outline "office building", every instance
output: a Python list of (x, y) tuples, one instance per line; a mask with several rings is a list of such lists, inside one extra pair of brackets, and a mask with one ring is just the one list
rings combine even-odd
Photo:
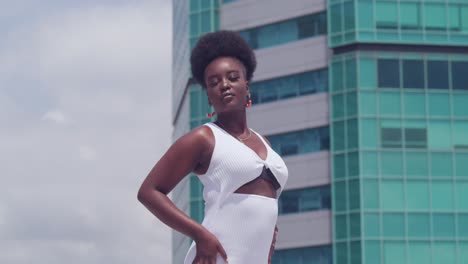
[[(209, 120), (205, 114), (211, 111), (204, 91), (190, 79), (189, 53), (199, 37), (205, 33), (222, 29), (238, 31), (255, 51), (258, 63), (251, 87), (253, 106), (248, 111), (248, 125), (267, 137), (276, 151), (282, 155), (289, 169), (290, 178), (279, 200), (278, 237), (273, 263), (327, 263), (344, 264), (409, 263), (468, 263), (468, 122), (468, 0), (397, 1), (391, 0), (230, 0), (174, 0), (173, 17), (173, 111), (174, 139)], [(203, 219), (202, 185), (194, 174), (183, 180), (171, 194), (177, 206), (199, 222)], [(173, 242), (173, 262), (181, 264), (190, 244), (190, 239), (174, 231)]]
[(373, 263), (417, 264), (422, 263), (468, 263), (468, 136), (468, 6), (468, 1), (336, 1), (328, 1), (329, 25), (328, 43), (334, 54), (330, 63), (330, 112), (333, 209), (334, 227), (333, 238), (335, 264)]

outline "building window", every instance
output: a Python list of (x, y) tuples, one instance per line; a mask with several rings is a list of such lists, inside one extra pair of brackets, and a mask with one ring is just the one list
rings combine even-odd
[(272, 258), (272, 264), (307, 264), (311, 263), (330, 264), (332, 263), (332, 249), (330, 245), (324, 246), (308, 247), (280, 250), (276, 250)]
[(319, 128), (314, 128), (269, 136), (267, 137), (270, 142), (273, 149), (278, 153), (283, 156), (295, 155), (300, 154), (316, 152), (329, 149), (329, 127), (321, 127)]
[(382, 128), (381, 134), (382, 138), (381, 140), (382, 144), (382, 147), (387, 148), (401, 148), (402, 146), (402, 129), (400, 128)]
[[(403, 148), (401, 147), (410, 148), (427, 148), (427, 130), (424, 128), (382, 128), (381, 132), (382, 138), (381, 140), (383, 148)], [(403, 138), (403, 133), (404, 135), (404, 141)]]
[(406, 128), (402, 131), (404, 131), (405, 143), (406, 148), (426, 148), (427, 146), (427, 130), (424, 128)]
[(468, 62), (457, 61), (453, 61), (451, 66), (452, 74), (452, 87), (453, 89), (462, 90), (468, 90)]
[(379, 87), (386, 88), (400, 88), (400, 81), (399, 60), (397, 59), (379, 59), (378, 62), (378, 83)]
[(414, 2), (415, 3), (409, 2), (403, 2), (401, 3), (400, 4), (400, 25), (402, 30), (414, 30), (421, 29), (421, 26), (420, 3)]
[(412, 89), (434, 89), (445, 90), (449, 89), (464, 90), (468, 90), (468, 76), (467, 72), (468, 66), (468, 62), (464, 61), (432, 60), (402, 59), (401, 64), (399, 59), (377, 59), (377, 66), (378, 88), (400, 88), (400, 71), (402, 75), (403, 88)]
[(384, 29), (397, 29), (398, 27), (398, 20), (397, 3), (395, 2), (385, 2), (381, 1), (383, 2), (376, 2), (376, 24), (377, 28)]
[(424, 64), (422, 60), (403, 60), (403, 72), (402, 70), (403, 76), (403, 86), (406, 88), (423, 88), (425, 87), (424, 82)]
[(252, 83), (250, 87), (252, 98), (253, 105), (264, 103), (310, 94), (328, 91), (328, 69), (320, 69), (318, 70), (310, 71), (272, 79)]
[(427, 63), (428, 85), (428, 89), (447, 89), (449, 88), (448, 67), (448, 62), (446, 61), (434, 61), (429, 60)]
[(413, 120), (405, 120), (405, 127), (401, 127), (401, 123), (399, 121), (383, 120), (381, 124), (381, 144), (382, 148), (428, 148), (428, 132), (425, 121)]
[(240, 34), (247, 42), (251, 48), (256, 49), (264, 48), (283, 44), (319, 35), (323, 35), (326, 34), (326, 12), (321, 12), (275, 23), (241, 31)]
[(389, 0), (361, 0), (357, 1), (343, 0), (341, 1), (331, 1), (328, 11), (330, 15), (330, 46), (334, 47), (355, 42), (399, 43), (412, 44), (430, 44), (437, 45), (444, 44), (462, 46), (466, 46), (468, 33), (468, 3), (464, 0), (443, 1), (437, 0), (418, 1), (408, 0), (401, 1)]
[(285, 191), (281, 194), (279, 201), (279, 214), (283, 214), (298, 213), (303, 212), (320, 210), (327, 209), (331, 209), (330, 186), (328, 185), (325, 186), (313, 187), (302, 189), (291, 190)]

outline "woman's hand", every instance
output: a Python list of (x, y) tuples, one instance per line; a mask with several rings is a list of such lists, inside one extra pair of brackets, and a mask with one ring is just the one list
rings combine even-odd
[(216, 260), (218, 251), (227, 263), (227, 255), (224, 249), (218, 239), (213, 234), (206, 230), (195, 240), (196, 246), (196, 255), (192, 264), (216, 264)]
[(276, 225), (275, 227), (272, 243), (271, 245), (269, 254), (268, 259), (268, 264), (271, 264), (272, 257), (274, 253), (275, 248), (276, 238), (278, 233), (278, 229)]

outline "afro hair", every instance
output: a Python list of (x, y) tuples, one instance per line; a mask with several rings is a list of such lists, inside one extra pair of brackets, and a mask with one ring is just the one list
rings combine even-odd
[(211, 32), (204, 35), (199, 39), (192, 51), (190, 60), (192, 75), (196, 81), (204, 87), (206, 87), (204, 76), (205, 70), (209, 63), (219, 57), (231, 57), (235, 58), (241, 62), (245, 68), (247, 81), (251, 80), (256, 67), (256, 59), (253, 51), (242, 37), (237, 32), (224, 30), (224, 31)]

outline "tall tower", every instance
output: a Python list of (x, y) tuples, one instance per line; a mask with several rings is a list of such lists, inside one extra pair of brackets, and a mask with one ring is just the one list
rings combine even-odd
[[(174, 139), (209, 120), (204, 115), (210, 111), (204, 91), (190, 79), (189, 59), (191, 49), (202, 34), (220, 29), (237, 30), (255, 51), (259, 63), (251, 87), (253, 107), (248, 110), (248, 125), (267, 137), (276, 151), (283, 157), (289, 169), (290, 178), (279, 200), (279, 235), (273, 260), (274, 264), (331, 263), (337, 264), (418, 263), (468, 264), (468, 145), (468, 0), (236, 0), (174, 0), (173, 110)], [(177, 186), (171, 195), (178, 206), (199, 222), (203, 219), (204, 209), (201, 184), (195, 175), (189, 175)], [(182, 263), (190, 242), (186, 236), (173, 232), (173, 263)]]
[(466, 46), (468, 46), (468, 1), (408, 0), (390, 1), (386, 0), (328, 1), (329, 45), (333, 51), (330, 67), (330, 110), (333, 210), (334, 233), (333, 231), (334, 264), (417, 263), (468, 263), (468, 59)]
[[(332, 256), (330, 182), (328, 93), (328, 64), (330, 51), (327, 46), (326, 27), (326, 1), (306, 0), (283, 1), (279, 0), (257, 1), (249, 0), (225, 1), (195, 0), (189, 1), (175, 0), (174, 5), (174, 124), (175, 128), (174, 139), (191, 129), (209, 121), (204, 115), (210, 111), (204, 91), (191, 81), (187, 72), (189, 65), (188, 56), (191, 48), (202, 34), (220, 29), (234, 30), (239, 32), (247, 41), (257, 54), (258, 66), (251, 88), (253, 107), (248, 110), (248, 125), (267, 137), (276, 151), (282, 155), (290, 171), (290, 178), (279, 202), (280, 215), (278, 220), (279, 234), (273, 263), (331, 263)], [(173, 198), (178, 206), (199, 222), (203, 219), (204, 207), (201, 184), (195, 175), (191, 175), (176, 187), (173, 193)], [(174, 231), (173, 247), (174, 263), (181, 263), (191, 240)]]

